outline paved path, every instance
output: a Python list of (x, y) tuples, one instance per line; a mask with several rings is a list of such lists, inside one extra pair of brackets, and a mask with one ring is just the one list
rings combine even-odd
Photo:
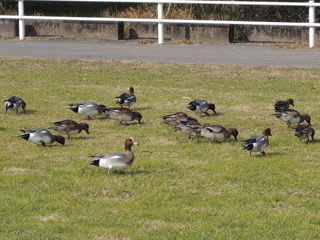
[(215, 44), (170, 45), (146, 44), (140, 44), (135, 41), (87, 41), (59, 39), (53, 40), (34, 40), (30, 41), (8, 40), (0, 40), (0, 56), (53, 58), (58, 59), (73, 59), (96, 60), (120, 61), (156, 62), (179, 63), (217, 64), (256, 66), (296, 67), (320, 67), (320, 49), (278, 49), (266, 46), (230, 44), (225, 45)]

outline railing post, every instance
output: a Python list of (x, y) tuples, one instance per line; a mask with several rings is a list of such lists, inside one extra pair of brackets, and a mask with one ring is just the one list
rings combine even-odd
[[(309, 47), (312, 48), (315, 46), (315, 27), (309, 27)], [(309, 6), (309, 23), (315, 23), (315, 7), (313, 6)], [(314, 3), (314, 0), (309, 0), (309, 3)]]
[[(25, 28), (24, 21), (23, 19), (19, 19), (19, 38), (20, 40), (24, 40), (25, 36)], [(18, 13), (19, 17), (24, 16), (24, 0), (18, 0)]]
[[(164, 42), (164, 36), (163, 27), (163, 23), (158, 23), (158, 44), (163, 44)], [(157, 6), (158, 20), (162, 20), (163, 18), (163, 3), (158, 3)]]

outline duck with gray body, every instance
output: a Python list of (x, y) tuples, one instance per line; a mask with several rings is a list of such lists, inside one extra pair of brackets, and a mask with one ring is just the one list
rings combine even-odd
[(94, 102), (84, 102), (82, 103), (78, 103), (70, 104), (69, 107), (70, 105), (69, 109), (76, 113), (80, 114), (81, 115), (87, 116), (90, 121), (92, 119), (91, 116), (99, 115), (105, 112), (105, 105), (99, 105)]
[(136, 101), (136, 96), (134, 94), (134, 89), (135, 88), (131, 87), (130, 86), (129, 93), (123, 93), (119, 96), (114, 98), (117, 98), (117, 104), (119, 104), (122, 108), (124, 104), (125, 105), (129, 107), (130, 109), (130, 106), (134, 104)]
[(139, 124), (143, 124), (142, 123), (141, 121), (142, 117), (141, 113), (137, 112), (134, 112), (127, 108), (106, 108), (105, 112), (106, 118), (108, 118), (113, 119), (119, 121), (119, 125), (121, 125), (123, 121), (132, 121), (137, 120)]
[(269, 141), (268, 136), (272, 136), (271, 134), (271, 130), (272, 129), (268, 128), (263, 131), (262, 136), (260, 135), (254, 135), (252, 136), (248, 139), (244, 140), (245, 144), (244, 145), (243, 150), (247, 150), (250, 151), (250, 156), (251, 154), (251, 152), (261, 152), (263, 156), (265, 153), (264, 149), (268, 147), (269, 143)]
[(288, 127), (291, 127), (291, 124), (298, 124), (306, 121), (310, 127), (311, 125), (311, 117), (307, 114), (301, 114), (297, 111), (295, 110), (289, 109), (285, 111), (280, 111), (273, 114), (275, 116), (281, 120), (286, 122)]
[(125, 144), (124, 142), (125, 148), (125, 152), (123, 153), (102, 154), (101, 154), (89, 156), (94, 158), (95, 159), (88, 164), (100, 167), (107, 168), (108, 168), (108, 174), (109, 174), (111, 170), (120, 170), (124, 169), (128, 167), (133, 164), (134, 158), (134, 154), (130, 148), (134, 145), (138, 145), (138, 143), (134, 141), (134, 139), (130, 137), (129, 137), (125, 139)]
[(6, 101), (5, 99), (5, 111), (7, 114), (7, 110), (11, 109), (11, 110), (15, 109), (17, 114), (20, 107), (21, 109), (22, 107), (23, 111), (25, 111), (26, 105), (26, 104), (20, 97), (14, 96), (9, 97)]
[(188, 104), (187, 108), (191, 110), (199, 113), (203, 113), (207, 115), (209, 115), (208, 111), (210, 110), (214, 112), (216, 115), (215, 106), (213, 103), (208, 103), (207, 101), (199, 99), (196, 99)]
[(57, 142), (63, 145), (65, 144), (65, 138), (59, 135), (54, 135), (50, 133), (47, 129), (43, 128), (35, 128), (37, 129), (23, 130), (19, 130), (24, 133), (19, 136), (20, 137), (35, 144), (45, 146), (52, 143)]
[(86, 123), (77, 123), (77, 122), (72, 120), (66, 119), (67, 120), (58, 121), (51, 124), (55, 125), (51, 127), (48, 129), (52, 129), (55, 131), (68, 135), (68, 140), (72, 134), (79, 134), (83, 129), (88, 135), (89, 133), (89, 125)]
[(293, 99), (289, 98), (291, 99), (285, 100), (281, 100), (277, 101), (274, 105), (274, 108), (276, 112), (283, 111), (285, 111), (289, 109), (289, 105), (290, 105), (294, 106), (294, 102)]
[(299, 138), (299, 140), (307, 139), (306, 143), (308, 144), (310, 140), (310, 138), (313, 142), (314, 140), (315, 131), (311, 126), (307, 125), (299, 125), (295, 130), (295, 136)]
[(219, 142), (229, 138), (232, 136), (234, 137), (235, 141), (237, 141), (238, 131), (236, 128), (229, 128), (228, 130), (224, 127), (219, 125), (205, 124), (203, 125), (202, 126), (200, 132), (200, 136), (207, 138), (209, 138), (213, 141)]

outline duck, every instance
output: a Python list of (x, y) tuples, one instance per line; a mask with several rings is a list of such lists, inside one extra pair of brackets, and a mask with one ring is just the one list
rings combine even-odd
[(94, 158), (95, 159), (88, 164), (93, 165), (99, 167), (108, 168), (108, 174), (113, 170), (121, 170), (129, 167), (133, 163), (134, 159), (134, 154), (130, 148), (134, 145), (138, 145), (138, 141), (136, 143), (132, 137), (127, 137), (124, 142), (125, 152), (121, 153), (103, 154), (91, 155), (90, 157)]
[(170, 114), (163, 116), (162, 117), (163, 121), (162, 123), (172, 126), (175, 126), (181, 123), (184, 124), (196, 124), (200, 125), (200, 124), (197, 119), (190, 117), (185, 113), (183, 112), (175, 112), (177, 113)]
[(99, 105), (94, 102), (85, 102), (81, 103), (74, 103), (69, 105), (69, 109), (78, 114), (83, 115), (88, 117), (88, 120), (92, 120), (91, 116), (99, 115), (106, 111), (105, 110), (106, 106), (104, 105)]
[(173, 129), (176, 131), (181, 131), (183, 133), (188, 135), (189, 139), (192, 137), (200, 137), (200, 135), (201, 125), (197, 124), (186, 124), (180, 123), (173, 127)]
[(243, 150), (248, 150), (250, 153), (251, 156), (251, 152), (261, 152), (262, 156), (266, 154), (264, 150), (264, 149), (268, 147), (269, 143), (269, 141), (268, 137), (271, 136), (272, 136), (270, 128), (266, 128), (262, 133), (262, 137), (261, 135), (256, 135), (252, 136), (248, 139), (244, 140), (245, 144), (244, 145)]
[(82, 122), (83, 123), (78, 123), (75, 121), (68, 119), (64, 120), (51, 123), (54, 125), (52, 127), (48, 128), (61, 133), (67, 134), (68, 138), (69, 139), (71, 135), (81, 133), (82, 129), (83, 130), (88, 134), (89, 134), (89, 127), (88, 123)]
[(119, 125), (121, 125), (123, 121), (132, 121), (137, 120), (139, 124), (143, 124), (142, 123), (141, 121), (142, 117), (141, 113), (137, 112), (134, 112), (127, 108), (106, 108), (105, 112), (106, 118), (114, 119), (119, 121)]
[(11, 110), (15, 109), (17, 114), (20, 107), (21, 108), (22, 108), (24, 112), (26, 111), (25, 108), (26, 108), (26, 104), (22, 99), (22, 98), (16, 96), (12, 96), (10, 97), (6, 100), (5, 101), (5, 110), (6, 114), (8, 109), (13, 109)]
[(134, 94), (134, 88), (132, 87), (129, 88), (129, 93), (123, 93), (119, 96), (114, 98), (117, 98), (117, 104), (119, 104), (122, 108), (124, 104), (125, 105), (129, 107), (130, 109), (130, 106), (134, 104), (136, 101), (136, 96)]
[(226, 139), (230, 138), (232, 136), (234, 137), (235, 141), (237, 141), (238, 131), (236, 128), (229, 128), (228, 130), (224, 127), (220, 125), (207, 124), (203, 124), (200, 131), (200, 136), (212, 139), (212, 141), (217, 141), (215, 142), (223, 141)]
[(208, 110), (212, 110), (216, 115), (215, 106), (216, 105), (212, 103), (208, 103), (207, 101), (199, 99), (197, 99), (192, 101), (188, 104), (187, 108), (193, 111), (200, 113), (204, 113), (205, 115), (209, 115)]
[(310, 140), (309, 138), (311, 138), (312, 141), (314, 141), (315, 130), (310, 126), (308, 125), (298, 125), (298, 126), (295, 130), (295, 136), (299, 138), (300, 140), (305, 139), (307, 139), (306, 143), (308, 144)]
[(276, 112), (281, 111), (285, 111), (289, 109), (289, 105), (295, 106), (294, 105), (294, 100), (290, 98), (286, 100), (279, 100), (274, 104), (274, 108)]
[(286, 122), (288, 127), (291, 127), (291, 124), (298, 124), (306, 121), (310, 127), (311, 123), (311, 117), (307, 114), (301, 114), (297, 111), (296, 110), (288, 109), (289, 110), (281, 111), (272, 114), (281, 120)]
[(57, 142), (64, 146), (65, 142), (65, 138), (62, 136), (58, 135), (54, 135), (49, 132), (48, 129), (42, 128), (35, 128), (37, 129), (23, 130), (19, 130), (24, 133), (18, 136), (20, 137), (35, 144), (45, 146), (52, 143)]

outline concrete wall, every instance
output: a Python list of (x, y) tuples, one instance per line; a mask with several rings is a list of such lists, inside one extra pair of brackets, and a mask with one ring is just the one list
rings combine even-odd
[(119, 40), (123, 39), (123, 23), (110, 23), (92, 22), (66, 21), (41, 21), (25, 20), (26, 32), (26, 36), (61, 36), (65, 38), (88, 39), (114, 40)]
[[(308, 42), (308, 34), (309, 36), (308, 28), (294, 27), (282, 27), (260, 26), (244, 26), (241, 30), (244, 35), (244, 38), (249, 41), (268, 42), (289, 42), (287, 43), (293, 42), (291, 43), (300, 42)], [(316, 29), (316, 38), (319, 39), (320, 35), (320, 31)]]
[[(221, 26), (199, 25), (171, 24), (164, 24), (164, 36), (165, 40), (177, 41), (186, 40), (193, 42), (218, 43), (229, 43), (229, 26)], [(129, 38), (132, 39), (156, 39), (158, 29), (157, 24), (145, 23), (130, 23)]]
[[(187, 40), (192, 42), (215, 43), (225, 43), (232, 42), (234, 38), (233, 31), (236, 36), (241, 36), (241, 41), (256, 42), (291, 42), (308, 43), (308, 28), (255, 26), (234, 26), (216, 25), (195, 25), (173, 24), (164, 24), (165, 41), (180, 41)], [(84, 22), (54, 21), (39, 21), (25, 20), (26, 30), (26, 36), (60, 36), (65, 38), (86, 39), (117, 40), (124, 39), (124, 23), (110, 23), (92, 22), (88, 23)], [(129, 39), (157, 39), (157, 24), (141, 23), (127, 23), (129, 26)], [(13, 38), (17, 37), (17, 32), (18, 20), (0, 20), (0, 38)], [(316, 28), (316, 43), (320, 38), (320, 31)]]
[(17, 21), (15, 20), (1, 20), (0, 23), (0, 38), (6, 39), (7, 38), (12, 38), (16, 37), (16, 29)]

